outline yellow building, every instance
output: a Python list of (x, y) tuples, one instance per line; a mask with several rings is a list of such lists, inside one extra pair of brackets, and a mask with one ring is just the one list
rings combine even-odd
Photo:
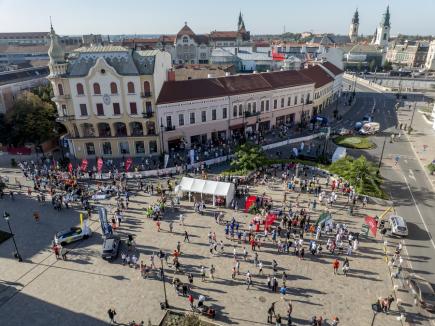
[(170, 53), (158, 50), (137, 51), (119, 46), (96, 46), (80, 48), (71, 53), (66, 60), (57, 35), (51, 27), (51, 44), (48, 52), (50, 59), (49, 65), (50, 71), (48, 78), (53, 86), (54, 96), (53, 100), (57, 106), (60, 121), (66, 128), (68, 133), (64, 138), (68, 143), (70, 153), (77, 158), (87, 158), (104, 157), (108, 158), (134, 156), (136, 157), (154, 155), (161, 152), (161, 142), (156, 115), (155, 102), (171, 67)]

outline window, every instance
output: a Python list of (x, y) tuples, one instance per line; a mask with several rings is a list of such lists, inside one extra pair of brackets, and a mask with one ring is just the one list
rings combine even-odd
[(237, 106), (236, 104), (233, 108), (233, 117), (237, 117)]
[(261, 112), (264, 112), (264, 101), (261, 101), (260, 108)]
[(248, 103), (248, 104), (247, 108), (248, 106), (247, 110), (250, 114), (251, 112), (251, 103)]
[(111, 94), (116, 94), (118, 93), (117, 84), (114, 82), (113, 81), (110, 85)]
[(202, 111), (201, 114), (201, 120), (202, 122), (206, 122), (207, 118), (206, 117), (206, 111)]
[(273, 104), (273, 109), (276, 109), (277, 107), (277, 99), (274, 99)]
[(137, 106), (136, 102), (130, 102), (130, 113), (133, 115), (137, 115)]
[(222, 118), (225, 119), (227, 119), (227, 108), (223, 108), (222, 114)]
[(169, 129), (173, 128), (172, 127), (172, 118), (171, 116), (167, 116), (166, 119), (166, 127)]
[(297, 105), (297, 101), (298, 97), (297, 94), (294, 99), (294, 105)]
[(59, 95), (64, 95), (64, 92), (62, 84), (58, 84), (58, 89)]
[(144, 142), (142, 141), (137, 141), (136, 140), (135, 145), (136, 154), (143, 154), (145, 153), (145, 149)]
[(241, 103), (239, 106), (239, 116), (242, 116), (243, 114), (243, 106)]
[(308, 93), (307, 96), (306, 100), (306, 104), (309, 104), (310, 100), (310, 93)]
[(84, 89), (82, 84), (80, 83), (79, 83), (76, 85), (77, 95), (84, 95)]
[(86, 116), (88, 115), (87, 111), (87, 107), (86, 104), (80, 104), (80, 112), (81, 116)]
[(269, 111), (269, 100), (267, 100), (266, 103), (266, 111)]
[(284, 98), (281, 98), (281, 108), (285, 107), (284, 106), (285, 101)]
[(146, 104), (146, 112), (148, 113), (152, 113), (152, 103), (149, 101), (147, 101)]
[(100, 116), (104, 116), (104, 108), (102, 103), (98, 103), (96, 104), (97, 110), (97, 115)]
[(129, 94), (131, 94), (135, 93), (135, 89), (134, 84), (133, 82), (128, 82), (127, 86), (127, 90)]
[(179, 117), (179, 126), (184, 126), (184, 114), (179, 114), (178, 119)]
[(101, 95), (101, 91), (100, 86), (98, 83), (94, 83), (93, 86), (94, 94), (97, 95)]
[(103, 155), (110, 155), (112, 154), (111, 143), (109, 142), (104, 142), (102, 143)]
[(256, 113), (256, 102), (254, 102), (253, 105), (253, 113)]
[(128, 154), (130, 153), (129, 146), (128, 142), (120, 142), (119, 145), (120, 153), (123, 154)]
[(300, 102), (300, 104), (304, 104), (304, 95), (301, 95)]
[(150, 83), (148, 81), (144, 81), (144, 95), (146, 96), (150, 96), (151, 91), (150, 88)]
[(86, 143), (86, 150), (88, 155), (95, 155), (95, 148), (93, 143)]
[(216, 109), (213, 109), (212, 112), (212, 120), (216, 120), (217, 118), (217, 113)]
[(195, 112), (191, 112), (190, 115), (190, 124), (195, 124)]
[(150, 141), (149, 144), (149, 149), (150, 153), (157, 153), (157, 142), (155, 141)]
[(291, 106), (291, 97), (288, 97), (287, 104), (287, 106)]
[(62, 104), (61, 107), (62, 111), (62, 115), (66, 116), (68, 115), (67, 108), (65, 104)]
[(115, 115), (119, 115), (121, 114), (120, 110), (120, 106), (119, 103), (113, 103), (113, 114)]
[(182, 41), (183, 39), (183, 43), (188, 43), (189, 40), (188, 37), (184, 36), (186, 37), (183, 37)]

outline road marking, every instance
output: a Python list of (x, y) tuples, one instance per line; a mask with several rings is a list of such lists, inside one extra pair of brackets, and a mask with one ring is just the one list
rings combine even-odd
[(415, 182), (416, 180), (416, 179), (412, 170), (410, 168), (409, 171), (409, 176), (408, 174), (409, 178), (410, 178), (414, 180)]
[(432, 237), (424, 220), (421, 212), (418, 206), (413, 193), (411, 189), (405, 174), (403, 174), (403, 178), (405, 179), (405, 182), (410, 193), (413, 201), (418, 213), (421, 220), (430, 239), (430, 241), (434, 249), (435, 249), (435, 243)]

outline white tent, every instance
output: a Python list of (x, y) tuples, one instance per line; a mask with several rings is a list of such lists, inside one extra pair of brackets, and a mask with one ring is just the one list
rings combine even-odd
[(235, 191), (235, 187), (233, 183), (221, 182), (208, 180), (198, 179), (183, 177), (180, 183), (176, 188), (176, 192), (188, 193), (190, 199), (190, 194), (194, 193), (209, 195), (213, 196), (213, 206), (215, 206), (215, 201), (217, 196), (226, 198), (226, 206), (230, 205), (234, 197)]

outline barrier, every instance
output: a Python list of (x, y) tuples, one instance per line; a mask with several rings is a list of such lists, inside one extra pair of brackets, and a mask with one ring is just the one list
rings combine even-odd
[(393, 90), (390, 88), (388, 88), (377, 84), (372, 81), (361, 78), (354, 75), (344, 73), (344, 78), (349, 82), (354, 82), (356, 78), (357, 83), (372, 89), (379, 92), (390, 92)]

